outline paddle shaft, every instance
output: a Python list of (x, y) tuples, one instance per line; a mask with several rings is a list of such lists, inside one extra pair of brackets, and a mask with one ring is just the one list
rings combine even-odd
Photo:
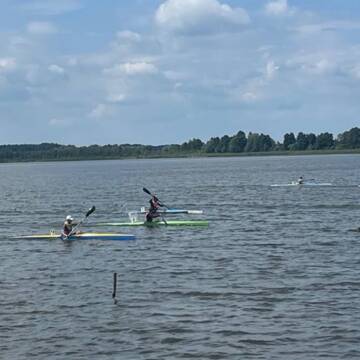
[(165, 219), (163, 214), (160, 214), (160, 215), (162, 219), (162, 220), (166, 226), (168, 225)]

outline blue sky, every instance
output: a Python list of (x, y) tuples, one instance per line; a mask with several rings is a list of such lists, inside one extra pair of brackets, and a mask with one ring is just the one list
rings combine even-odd
[(117, 143), (140, 143), (153, 144), (180, 143), (194, 137), (206, 140), (212, 136), (230, 135), (240, 130), (266, 133), (280, 141), (285, 132), (330, 132), (337, 134), (360, 124), (360, 1), (355, 0), (63, 0), (0, 0), (0, 144), (54, 142), (79, 145)]

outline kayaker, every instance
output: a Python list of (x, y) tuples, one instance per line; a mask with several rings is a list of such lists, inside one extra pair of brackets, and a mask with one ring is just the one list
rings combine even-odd
[(74, 220), (72, 216), (71, 215), (67, 215), (63, 226), (62, 235), (67, 236), (71, 233), (75, 224), (73, 222)]
[(160, 216), (160, 215), (158, 212), (159, 209), (164, 206), (159, 200), (156, 196), (157, 195), (152, 195), (152, 197), (149, 202), (150, 206), (148, 211), (146, 215), (146, 221), (148, 222), (152, 222), (153, 219)]

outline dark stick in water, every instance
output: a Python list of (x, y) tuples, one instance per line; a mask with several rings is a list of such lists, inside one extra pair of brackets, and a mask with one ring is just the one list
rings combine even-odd
[(114, 304), (118, 303), (117, 302), (116, 296), (117, 284), (117, 274), (116, 271), (113, 275), (113, 290), (112, 297), (114, 300)]

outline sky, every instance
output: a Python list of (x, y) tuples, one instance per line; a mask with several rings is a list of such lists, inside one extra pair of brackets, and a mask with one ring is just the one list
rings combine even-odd
[(360, 0), (91, 0), (0, 0), (0, 144), (55, 142), (76, 145), (137, 143), (154, 145), (180, 143), (195, 137), (205, 141), (214, 136), (232, 135), (240, 131), (265, 133), (280, 141), (286, 132), (330, 132), (336, 135), (360, 124)]

